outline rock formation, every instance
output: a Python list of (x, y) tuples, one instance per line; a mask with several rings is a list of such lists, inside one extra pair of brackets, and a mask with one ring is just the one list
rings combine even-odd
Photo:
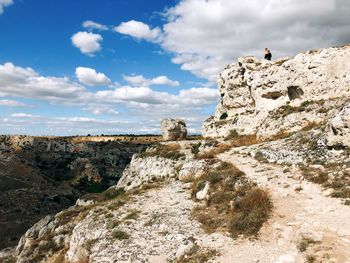
[(341, 107), (350, 95), (350, 46), (307, 51), (298, 55), (291, 59), (287, 58), (278, 59), (272, 62), (262, 61), (254, 57), (242, 57), (235, 63), (227, 66), (218, 77), (218, 86), (221, 96), (221, 100), (215, 111), (215, 115), (206, 120), (202, 128), (203, 137), (227, 137), (230, 133), (243, 134), (255, 134), (262, 139), (271, 138), (281, 133), (292, 133), (308, 127), (320, 124), (324, 124), (327, 119), (334, 114), (334, 109)]
[(329, 120), (326, 127), (327, 139), (327, 145), (331, 147), (343, 146), (350, 147), (350, 105), (348, 104), (347, 104)]
[(186, 125), (184, 120), (176, 119), (163, 119), (161, 123), (161, 130), (163, 137), (164, 140), (169, 141), (179, 140), (186, 139), (187, 134), (187, 130)]

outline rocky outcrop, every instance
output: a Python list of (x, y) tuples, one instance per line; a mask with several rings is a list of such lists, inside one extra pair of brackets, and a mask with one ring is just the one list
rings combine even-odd
[(225, 137), (233, 132), (239, 134), (255, 134), (262, 139), (271, 138), (281, 133), (289, 133), (320, 124), (334, 114), (333, 109), (340, 107), (350, 95), (350, 75), (348, 70), (350, 66), (350, 46), (313, 50), (300, 54), (293, 58), (283, 58), (272, 62), (262, 61), (254, 57), (242, 57), (235, 63), (227, 66), (218, 77), (218, 85), (221, 96), (221, 100), (215, 111), (215, 115), (206, 120), (202, 128), (202, 132), (205, 137)]
[(350, 147), (350, 105), (348, 104), (343, 108), (329, 120), (326, 127), (327, 145), (331, 147), (342, 147), (347, 146), (345, 147)]
[(186, 125), (184, 120), (178, 119), (163, 119), (161, 123), (161, 130), (163, 137), (164, 140), (169, 141), (179, 140), (186, 139), (187, 134), (187, 130)]
[[(141, 186), (144, 184), (150, 183), (168, 178), (177, 178), (180, 174), (183, 176), (189, 172), (182, 172), (184, 166), (189, 163), (192, 164), (193, 155), (191, 151), (192, 147), (192, 143), (189, 141), (181, 141), (183, 142), (171, 143), (164, 143), (148, 148), (145, 152), (134, 155), (130, 163), (126, 168), (116, 187), (126, 190), (130, 190)], [(201, 165), (195, 169), (199, 173), (200, 168), (204, 169), (203, 165)], [(191, 168), (185, 168), (184, 171), (187, 171)]]
[(178, 172), (178, 168), (183, 164), (182, 160), (177, 161), (167, 158), (157, 156), (149, 157), (141, 157), (137, 155), (134, 155), (130, 164), (124, 171), (122, 177), (119, 181), (117, 185), (118, 188), (123, 188), (126, 190), (130, 190), (139, 187), (144, 184), (149, 183), (160, 180), (165, 178), (176, 177)]
[(179, 172), (179, 177), (178, 175), (179, 180), (185, 181), (186, 180), (197, 179), (206, 174), (211, 166), (211, 163), (207, 160), (190, 160), (182, 165), (181, 169)]

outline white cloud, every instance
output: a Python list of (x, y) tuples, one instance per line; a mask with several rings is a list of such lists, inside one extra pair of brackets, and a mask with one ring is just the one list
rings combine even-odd
[(84, 67), (77, 67), (75, 72), (76, 76), (80, 82), (86, 85), (91, 86), (97, 86), (110, 85), (111, 83), (111, 81), (105, 74), (101, 73), (97, 73), (95, 69), (88, 68)]
[(143, 75), (134, 75), (130, 76), (123, 76), (123, 79), (132, 86), (139, 86), (148, 87), (154, 85), (163, 85), (167, 86), (176, 87), (180, 85), (181, 84), (177, 81), (172, 80), (170, 79), (166, 76), (160, 76), (150, 79), (145, 78)]
[(4, 100), (0, 100), (0, 106), (13, 107), (29, 107), (31, 106), (24, 103), (18, 101), (12, 100), (2, 99)]
[(25, 68), (16, 66), (11, 63), (6, 63), (0, 66), (0, 93), (4, 96), (15, 96), (25, 98), (43, 99), (49, 101), (65, 101), (76, 100), (83, 97), (87, 90), (82, 86), (76, 83), (72, 82), (67, 78), (47, 77), (41, 76), (31, 68)]
[(292, 56), (299, 52), (312, 48), (333, 46), (350, 42), (350, 1), (346, 0), (249, 0), (245, 1), (237, 0), (181, 0), (174, 7), (169, 9), (166, 14), (167, 20), (163, 27), (161, 45), (163, 49), (174, 54), (173, 63), (179, 64), (183, 70), (191, 71), (196, 76), (214, 81), (216, 76), (225, 65), (244, 55), (253, 55), (262, 58), (264, 48), (267, 47), (271, 49), (274, 58), (285, 56)]
[(194, 106), (198, 105), (199, 106), (209, 105), (217, 102), (219, 98), (219, 93), (217, 89), (215, 89), (204, 87), (199, 87), (201, 88), (196, 88), (186, 89), (180, 90), (179, 94), (179, 98), (184, 102), (185, 102)]
[(117, 115), (120, 113), (112, 108), (109, 108), (112, 106), (98, 105), (91, 105), (83, 109), (92, 113), (95, 115), (100, 115), (104, 114), (111, 115)]
[(97, 91), (96, 95), (98, 100), (107, 102), (120, 101), (131, 107), (140, 109), (149, 108), (155, 105), (163, 105), (163, 107), (174, 108), (176, 107), (179, 110), (186, 108), (190, 109), (197, 106), (201, 107), (212, 104), (217, 102), (219, 98), (219, 93), (217, 89), (203, 88), (194, 88), (187, 90), (180, 90), (178, 95), (171, 94), (166, 92), (155, 91), (148, 87), (130, 87), (126, 86), (126, 87), (117, 88), (114, 90)]
[(86, 20), (88, 21), (84, 21), (82, 25), (84, 28), (92, 30), (92, 29), (96, 29), (102, 31), (108, 30), (108, 27), (105, 25), (98, 23), (95, 22), (90, 20)]
[(114, 30), (122, 34), (128, 35), (135, 38), (140, 40), (142, 39), (154, 42), (160, 41), (159, 40), (161, 36), (161, 31), (158, 27), (151, 29), (150, 26), (142, 22), (137, 21), (133, 20), (129, 20), (131, 21), (121, 23), (120, 25), (115, 27)]
[(11, 115), (11, 117), (18, 118), (37, 118), (41, 117), (39, 115), (35, 115), (24, 113), (15, 113)]
[(13, 4), (13, 0), (0, 0), (0, 15), (4, 12), (4, 8), (12, 4)]
[[(0, 94), (4, 96), (41, 100), (55, 103), (57, 107), (68, 106), (84, 110), (96, 115), (105, 115), (118, 116), (118, 119), (105, 122), (94, 118), (84, 117), (75, 118), (67, 117), (59, 119), (36, 116), (25, 112), (21, 113), (16, 113), (8, 118), (0, 120), (0, 124), (5, 125), (4, 132), (13, 133), (25, 133), (27, 128), (34, 134), (42, 134), (52, 129), (52, 134), (73, 134), (78, 133), (82, 134), (86, 132), (93, 133), (106, 133), (107, 128), (112, 132), (144, 132), (159, 131), (159, 124), (161, 119), (167, 117), (181, 117), (187, 119), (192, 129), (198, 129), (203, 119), (208, 116), (202, 112), (204, 108), (215, 103), (219, 100), (219, 94), (217, 90), (206, 87), (193, 88), (188, 90), (182, 89), (176, 94), (165, 92), (156, 91), (146, 86), (142, 87), (122, 86), (111, 86), (107, 89), (90, 92), (83, 86), (65, 77), (61, 78), (41, 75), (31, 68), (25, 68), (16, 66), (11, 63), (0, 64)], [(168, 78), (157, 78), (146, 80), (146, 82), (156, 84), (170, 82)], [(129, 121), (128, 126), (119, 127), (123, 118)], [(3, 104), (16, 104), (3, 99)], [(88, 79), (96, 84), (96, 78)]]
[(78, 32), (72, 36), (71, 39), (72, 43), (75, 47), (79, 48), (82, 53), (89, 55), (94, 55), (92, 54), (98, 51), (102, 49), (100, 43), (103, 39), (101, 35), (92, 33), (90, 32)]

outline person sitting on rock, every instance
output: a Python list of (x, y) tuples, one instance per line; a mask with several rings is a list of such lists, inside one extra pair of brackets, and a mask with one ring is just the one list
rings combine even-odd
[(271, 61), (272, 55), (269, 49), (267, 48), (266, 47), (264, 51), (265, 55), (264, 58), (270, 61)]

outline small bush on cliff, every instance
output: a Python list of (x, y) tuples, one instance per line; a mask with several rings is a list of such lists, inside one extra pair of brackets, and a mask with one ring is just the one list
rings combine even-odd
[(130, 239), (128, 238), (130, 238), (130, 235), (124, 231), (117, 229), (113, 231), (112, 234), (113, 238), (120, 240)]
[(119, 196), (125, 193), (125, 190), (122, 188), (113, 189), (115, 188), (111, 189), (109, 189), (106, 191), (102, 193), (102, 194), (104, 201), (105, 201), (109, 200), (114, 199)]
[(201, 248), (197, 245), (194, 245), (190, 250), (189, 252), (182, 256), (177, 260), (176, 259), (175, 263), (200, 263), (207, 262), (211, 259), (217, 256), (219, 256), (219, 254), (216, 250), (207, 248)]

